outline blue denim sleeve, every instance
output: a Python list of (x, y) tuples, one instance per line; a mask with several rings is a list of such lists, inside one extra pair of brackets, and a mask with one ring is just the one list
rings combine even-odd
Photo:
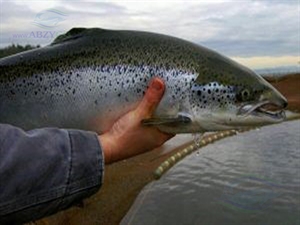
[(38, 219), (52, 214), (60, 210), (66, 209), (74, 204), (81, 202), (84, 198), (88, 197), (98, 191), (102, 183), (104, 166), (103, 154), (96, 134), (91, 132), (75, 130), (68, 130), (52, 128), (38, 129), (26, 132), (18, 128), (8, 125), (0, 124), (0, 224), (18, 224)]

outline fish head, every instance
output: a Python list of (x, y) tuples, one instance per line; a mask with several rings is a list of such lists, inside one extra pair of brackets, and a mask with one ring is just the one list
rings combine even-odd
[(258, 126), (281, 122), (286, 119), (284, 109), (287, 105), (287, 101), (285, 97), (270, 84), (259, 75), (247, 68), (217, 53), (213, 53), (205, 60), (199, 66), (197, 77), (192, 85), (192, 93), (191, 102), (194, 122), (200, 126), (205, 130), (214, 130), (233, 129), (241, 127), (254, 126)]

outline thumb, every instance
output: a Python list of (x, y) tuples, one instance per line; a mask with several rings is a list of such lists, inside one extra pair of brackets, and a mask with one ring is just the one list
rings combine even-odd
[(142, 100), (138, 106), (136, 110), (137, 110), (138, 115), (142, 117), (146, 117), (152, 115), (159, 103), (163, 96), (165, 88), (164, 81), (159, 78), (156, 77), (152, 79), (146, 92), (145, 95)]

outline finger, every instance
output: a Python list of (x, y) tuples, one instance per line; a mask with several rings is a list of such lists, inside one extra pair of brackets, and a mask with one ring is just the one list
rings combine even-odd
[(165, 87), (164, 83), (161, 79), (156, 77), (152, 79), (146, 92), (145, 95), (140, 103), (136, 109), (139, 116), (143, 117), (150, 116), (155, 110), (163, 96)]

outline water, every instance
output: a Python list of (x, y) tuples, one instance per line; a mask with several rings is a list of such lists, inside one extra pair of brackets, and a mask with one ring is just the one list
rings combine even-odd
[(295, 65), (291, 66), (283, 66), (267, 68), (258, 69), (254, 69), (254, 71), (262, 76), (267, 76), (267, 77), (271, 75), (271, 77), (282, 77), (289, 74), (299, 74), (300, 72), (300, 65)]
[(180, 162), (159, 180), (151, 183), (144, 188), (131, 209), (123, 220), (121, 224), (142, 225), (193, 225), (197, 224), (230, 225), (252, 224), (259, 225), (291, 225), (300, 224), (300, 120), (270, 126), (224, 139), (201, 149), (198, 154), (192, 154)]

